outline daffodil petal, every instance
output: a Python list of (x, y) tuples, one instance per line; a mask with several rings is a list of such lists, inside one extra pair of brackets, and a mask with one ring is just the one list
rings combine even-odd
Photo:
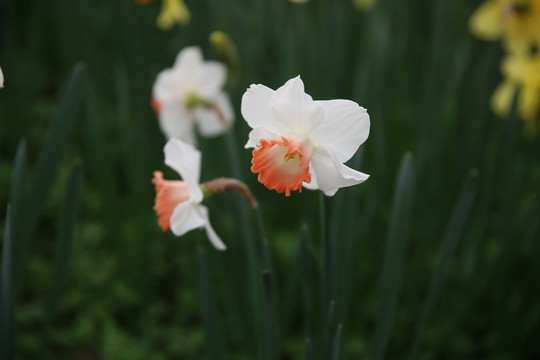
[(491, 98), (491, 106), (493, 110), (498, 116), (502, 117), (506, 117), (510, 112), (513, 101), (517, 88), (516, 83), (509, 81), (505, 81), (499, 85), (494, 92)]
[(311, 159), (310, 168), (312, 167), (315, 174), (318, 187), (321, 190), (328, 196), (333, 196), (339, 188), (346, 187), (358, 184), (366, 180), (369, 176), (369, 175), (359, 172), (348, 167), (340, 162), (335, 155), (324, 149), (319, 148), (314, 151)]
[(252, 130), (249, 134), (247, 143), (245, 144), (245, 148), (255, 148), (259, 143), (260, 145), (261, 140), (270, 140), (277, 137), (279, 133), (274, 133), (269, 131), (265, 128), (264, 127), (260, 127)]
[(332, 149), (334, 153), (340, 162), (346, 162), (352, 157), (359, 147), (368, 138), (370, 127), (370, 119), (366, 109), (352, 101), (337, 99), (339, 100), (315, 101), (315, 103), (324, 109), (324, 121), (310, 133), (310, 137), (316, 147), (321, 146)]
[(213, 228), (210, 222), (208, 213), (208, 209), (202, 205), (198, 205), (196, 209), (199, 214), (204, 220), (204, 227), (206, 231), (208, 237), (210, 241), (215, 248), (219, 250), (226, 250), (226, 246), (221, 239), (217, 234)]
[(174, 68), (180, 67), (184, 67), (191, 68), (197, 66), (203, 62), (203, 57), (202, 52), (198, 46), (191, 46), (182, 49), (177, 56), (174, 64)]
[(159, 73), (153, 87), (152, 93), (154, 97), (158, 99), (162, 102), (172, 102), (177, 101), (180, 96), (178, 89), (177, 81), (177, 71), (174, 69), (165, 69)]
[(165, 164), (172, 168), (179, 173), (182, 178), (188, 185), (191, 196), (190, 201), (199, 203), (203, 200), (203, 194), (199, 187), (200, 171), (201, 155), (199, 151), (189, 144), (177, 139), (171, 138), (164, 147), (165, 159)]
[(200, 64), (200, 74), (192, 74), (198, 77), (197, 81), (199, 85), (197, 89), (197, 95), (201, 97), (210, 99), (220, 93), (221, 88), (225, 85), (226, 80), (227, 76), (227, 72), (225, 66), (219, 62), (211, 61), (207, 61)]
[(289, 129), (290, 132), (303, 134), (308, 133), (322, 122), (324, 117), (324, 112), (321, 106), (316, 105), (312, 98), (304, 92), (304, 85), (299, 76), (289, 80), (281, 87), (277, 89), (274, 95), (270, 100), (269, 105), (272, 111), (273, 118)]
[[(194, 116), (200, 132), (203, 136), (210, 137), (219, 136), (229, 129), (234, 119), (234, 115), (229, 98), (225, 93), (221, 93), (215, 100), (215, 108), (211, 107), (197, 107), (194, 111)], [(221, 112), (220, 116), (217, 111)]]
[(180, 103), (176, 102), (160, 102), (161, 106), (158, 116), (160, 128), (167, 138), (178, 138), (191, 144), (195, 144), (196, 140), (193, 128), (193, 122), (190, 115)]
[(180, 203), (176, 206), (170, 219), (170, 223), (171, 231), (177, 236), (181, 236), (190, 231), (201, 227), (205, 226), (206, 220), (202, 214), (198, 210), (198, 205), (192, 202), (188, 201)]
[(501, 22), (502, 12), (502, 8), (504, 5), (501, 1), (493, 0), (488, 0), (480, 5), (470, 18), (469, 25), (471, 32), (480, 39), (491, 41), (497, 40), (502, 34), (503, 28)]
[(281, 133), (287, 129), (280, 123), (275, 121), (271, 112), (269, 105), (269, 103), (275, 92), (275, 91), (263, 85), (257, 84), (252, 84), (247, 90), (242, 97), (241, 108), (241, 112), (244, 118), (250, 127), (254, 129), (259, 128), (264, 128), (275, 134)]
[(311, 178), (311, 182), (309, 183), (304, 182), (302, 185), (303, 187), (308, 189), (311, 190), (318, 190), (319, 188), (315, 172), (313, 170), (313, 166), (311, 166), (309, 170), (310, 172)]

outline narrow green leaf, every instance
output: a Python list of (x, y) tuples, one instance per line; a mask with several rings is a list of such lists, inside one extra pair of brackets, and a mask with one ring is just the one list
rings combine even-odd
[(208, 359), (215, 360), (224, 359), (225, 357), (223, 338), (219, 328), (216, 306), (214, 302), (214, 297), (210, 282), (203, 248), (199, 247), (197, 251), (197, 276), (199, 295), (201, 306), (204, 329), (205, 329), (206, 344), (206, 348)]
[(304, 224), (301, 231), (301, 244), (302, 278), (302, 287), (304, 306), (304, 334), (308, 340), (312, 335), (311, 322), (312, 300), (312, 288), (310, 259), (310, 253), (307, 235), (307, 226)]
[[(246, 274), (247, 279), (241, 279), (242, 282), (248, 281), (249, 287), (248, 298), (251, 312), (249, 317), (253, 331), (247, 332), (256, 337), (260, 338), (261, 330), (260, 314), (261, 298), (261, 289), (259, 275), (260, 267), (256, 252), (256, 245), (254, 241), (253, 228), (248, 218), (246, 211), (246, 203), (244, 199), (239, 196), (236, 196), (234, 204), (239, 224), (239, 228), (241, 229), (246, 262), (245, 264), (246, 268), (240, 270)], [(230, 171), (233, 177), (239, 180), (243, 179), (241, 163), (240, 162), (241, 156), (238, 150), (240, 147), (233, 127), (225, 136), (227, 150), (229, 161)], [(257, 228), (259, 236), (264, 233), (262, 226), (261, 220), (256, 218), (256, 224), (261, 228)]]
[(412, 155), (406, 153), (402, 160), (395, 188), (385, 252), (380, 285), (380, 299), (377, 313), (376, 328), (373, 342), (372, 359), (377, 360), (384, 359), (393, 324), (402, 282), (402, 276), (405, 267), (406, 253), (409, 235), (414, 184), (414, 169)]
[(42, 339), (43, 351), (46, 355), (49, 333), (53, 326), (54, 317), (59, 305), (59, 301), (61, 297), (62, 288), (66, 280), (68, 270), (68, 266), (75, 235), (77, 219), (79, 212), (81, 195), (83, 183), (83, 173), (81, 164), (77, 161), (71, 168), (64, 201), (64, 205), (61, 211), (59, 228), (54, 266), (53, 282), (47, 311), (43, 335)]
[(14, 360), (14, 344), (15, 340), (14, 327), (14, 304), (12, 264), (13, 257), (12, 254), (12, 241), (10, 228), (11, 224), (10, 213), (10, 206), (8, 205), (6, 214), (4, 236), (2, 247), (2, 258), (0, 280), (0, 358), (3, 360)]
[(56, 116), (49, 130), (46, 142), (41, 152), (38, 161), (30, 197), (28, 202), (27, 215), (27, 223), (22, 252), (21, 267), (27, 254), (32, 237), (39, 218), (40, 211), (47, 192), (53, 180), (63, 150), (69, 138), (70, 133), (73, 128), (78, 117), (79, 103), (81, 98), (82, 88), (84, 83), (85, 65), (79, 64), (74, 67), (67, 85), (63, 92)]
[(275, 302), (274, 297), (275, 297), (273, 280), (271, 273), (268, 269), (264, 269), (262, 273), (264, 296), (264, 320), (263, 325), (264, 347), (264, 355), (267, 360), (273, 360), (277, 359), (276, 323), (276, 319)]
[(325, 321), (323, 341), (324, 341), (324, 358), (329, 358), (331, 355), (333, 346), (331, 339), (332, 335), (331, 332), (333, 328), (335, 321), (335, 301), (331, 300), (328, 305)]
[(25, 212), (26, 180), (26, 145), (24, 139), (19, 144), (15, 157), (13, 175), (11, 184), (9, 197), (10, 211), (10, 236), (12, 240), (13, 247), (12, 251), (13, 283), (17, 284), (21, 275), (20, 260), (23, 232), (25, 228), (24, 223), (26, 219)]
[(314, 359), (313, 352), (313, 344), (311, 338), (306, 338), (305, 341), (305, 360), (312, 360)]
[(468, 219), (476, 195), (477, 185), (477, 173), (473, 172), (466, 180), (464, 184), (459, 198), (448, 226), (441, 247), (440, 254), (440, 260), (431, 280), (429, 291), (424, 302), (422, 314), (418, 323), (415, 337), (410, 354), (409, 359), (412, 360), (417, 357), (424, 331), (436, 301), (439, 296), (443, 278), (447, 268), (453, 256)]
[(266, 270), (270, 272), (271, 276), (273, 273), (273, 268), (272, 264), (269, 250), (268, 245), (268, 241), (266, 237), (263, 224), (261, 215), (259, 209), (257, 208), (253, 208), (253, 212), (255, 220), (256, 229), (258, 242), (260, 247), (263, 264), (263, 266)]
[(325, 310), (333, 296), (334, 261), (333, 261), (334, 246), (332, 243), (330, 220), (330, 211), (329, 198), (320, 191), (320, 218), (322, 242), (323, 246), (321, 247), (324, 270), (323, 281), (323, 308)]
[(333, 340), (332, 347), (331, 360), (338, 360), (339, 358), (341, 344), (342, 332), (342, 328), (343, 328), (342, 324), (339, 324), (336, 329), (336, 331)]

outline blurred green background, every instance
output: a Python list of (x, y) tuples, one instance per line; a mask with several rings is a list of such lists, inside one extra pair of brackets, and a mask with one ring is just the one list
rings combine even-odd
[[(0, 305), (2, 359), (148, 360), (159, 359), (540, 359), (540, 198), (540, 137), (524, 137), (523, 123), (514, 114), (505, 120), (493, 116), (488, 99), (500, 80), (501, 44), (477, 41), (468, 31), (468, 18), (481, 1), (412, 0), (407, 2), (380, 0), (371, 11), (358, 12), (349, 0), (314, 0), (302, 5), (282, 0), (187, 0), (191, 23), (162, 32), (154, 25), (162, 3), (158, 0), (143, 6), (129, 0), (107, 1), (88, 0), (26, 1), (0, 1), (0, 62), (6, 85), (0, 92), (0, 169), (2, 220), (10, 203), (10, 221), (2, 221), (3, 247)], [(171, 66), (177, 53), (185, 46), (199, 45), (207, 58), (220, 60), (207, 39), (213, 30), (224, 30), (236, 44), (240, 61), (232, 70), (227, 87), (237, 114), (233, 132), (215, 139), (200, 139), (203, 181), (222, 176), (241, 177), (258, 199), (271, 259), (271, 285), (263, 275), (265, 247), (250, 211), (237, 194), (205, 199), (213, 225), (228, 246), (226, 253), (213, 250), (203, 231), (193, 231), (180, 238), (160, 231), (153, 209), (152, 170), (163, 170), (168, 179), (178, 176), (163, 164), (164, 139), (150, 105), (152, 84), (160, 70)], [(249, 129), (240, 114), (241, 95), (251, 83), (261, 83), (275, 89), (299, 74), (313, 99), (348, 98), (367, 108), (371, 118), (371, 135), (348, 165), (372, 176), (362, 185), (339, 190), (336, 196), (322, 201), (319, 193), (306, 190), (289, 198), (264, 188), (250, 171), (250, 151), (243, 149)]]

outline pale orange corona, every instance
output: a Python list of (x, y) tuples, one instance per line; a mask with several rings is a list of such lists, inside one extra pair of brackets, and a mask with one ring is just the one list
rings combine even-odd
[(270, 189), (289, 196), (291, 191), (301, 191), (303, 182), (311, 183), (311, 176), (309, 172), (309, 163), (312, 151), (312, 147), (304, 142), (296, 140), (291, 141), (287, 138), (282, 136), (269, 141), (262, 139), (257, 149), (253, 150), (253, 155), (251, 171), (258, 174), (258, 181)]
[(159, 218), (158, 223), (160, 227), (163, 231), (170, 229), (170, 220), (176, 206), (181, 203), (189, 200), (190, 194), (188, 186), (185, 181), (172, 181), (163, 179), (163, 173), (160, 171), (154, 171), (152, 182), (154, 184), (156, 193), (154, 209)]

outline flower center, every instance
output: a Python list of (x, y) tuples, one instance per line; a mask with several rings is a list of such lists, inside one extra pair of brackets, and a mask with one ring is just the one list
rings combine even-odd
[(309, 163), (313, 151), (313, 147), (307, 138), (302, 137), (292, 136), (285, 137), (281, 136), (268, 141), (263, 139), (253, 153), (252, 165), (251, 169), (253, 173), (258, 173), (258, 181), (270, 189), (289, 196), (291, 191), (297, 190), (301, 192), (302, 182), (311, 183), (311, 176), (309, 172)]
[(212, 102), (200, 96), (193, 92), (189, 92), (186, 97), (184, 103), (185, 107), (190, 110), (194, 109), (195, 107), (202, 106), (211, 106)]

